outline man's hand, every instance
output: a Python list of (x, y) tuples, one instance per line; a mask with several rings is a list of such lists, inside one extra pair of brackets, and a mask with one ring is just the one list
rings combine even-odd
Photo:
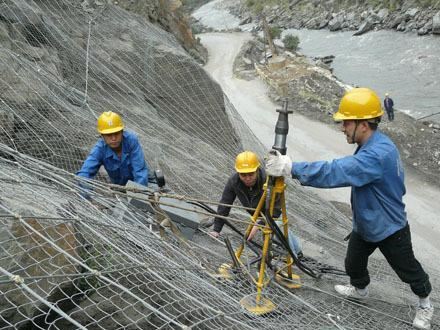
[(220, 234), (220, 233), (215, 231), (211, 231), (210, 233), (209, 231), (209, 235), (215, 238), (219, 238)]
[(281, 155), (279, 151), (275, 150), (271, 150), (267, 158), (266, 165), (266, 173), (270, 176), (278, 177), (283, 176), (291, 176), (292, 162), (289, 156), (285, 155)]

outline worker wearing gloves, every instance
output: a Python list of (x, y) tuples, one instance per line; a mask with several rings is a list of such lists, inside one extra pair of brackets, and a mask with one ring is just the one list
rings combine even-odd
[(291, 176), (299, 180), (302, 185), (320, 188), (352, 187), (351, 199), (353, 214), (353, 228), (348, 245), (345, 261), (345, 269), (350, 278), (350, 285), (336, 285), (335, 290), (340, 294), (347, 297), (364, 298), (368, 296), (368, 286), (370, 279), (367, 267), (369, 256), (378, 248), (402, 281), (409, 284), (412, 291), (420, 298), (413, 326), (420, 329), (429, 329), (434, 309), (429, 300), (431, 289), (429, 278), (415, 257), (412, 248), (411, 235), (402, 198), (405, 193), (404, 172), (398, 150), (394, 144), (388, 137), (377, 130), (383, 112), (380, 100), (374, 91), (366, 88), (354, 88), (346, 93), (340, 102), (339, 109), (334, 115), (335, 121), (342, 121), (341, 131), (346, 135), (347, 142), (358, 146), (353, 155), (330, 161), (304, 162), (292, 162), (290, 158), (275, 152), (270, 152), (266, 167), (267, 174), (273, 176)]
[[(263, 186), (266, 180), (266, 175), (264, 169), (260, 167), (260, 162), (256, 154), (249, 151), (241, 152), (236, 158), (235, 163), (235, 168), (236, 172), (229, 178), (223, 191), (220, 203), (223, 204), (232, 205), (237, 197), (243, 206), (254, 209), (256, 208), (263, 194)], [(298, 257), (302, 257), (301, 246), (297, 238), (290, 229), (288, 235), (290, 248)], [(214, 220), (213, 229), (210, 233), (211, 236), (218, 238), (225, 222), (222, 218), (216, 217)], [(223, 216), (228, 216), (231, 208), (230, 206), (218, 205), (217, 214)], [(277, 200), (275, 206), (273, 213), (273, 218), (278, 218), (281, 214), (280, 201)], [(252, 239), (256, 233), (258, 226), (254, 226), (247, 240)], [(282, 221), (276, 221), (278, 226), (282, 226)], [(266, 212), (263, 207), (262, 213)], [(250, 215), (254, 212), (249, 210)]]
[(148, 186), (148, 169), (141, 146), (136, 135), (128, 131), (124, 131), (124, 125), (120, 115), (110, 112), (103, 112), (99, 117), (97, 121), (97, 129), (101, 137), (92, 149), (90, 153), (77, 174), (79, 176), (90, 179), (95, 177), (102, 164), (109, 175), (112, 184), (124, 185), (130, 180), (145, 186)]

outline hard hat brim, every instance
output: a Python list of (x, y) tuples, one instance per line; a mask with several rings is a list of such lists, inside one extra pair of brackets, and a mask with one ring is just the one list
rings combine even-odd
[(243, 173), (243, 174), (247, 173), (251, 173), (256, 172), (260, 165), (258, 165), (258, 166), (250, 168), (241, 169), (235, 168), (237, 173)]
[(361, 117), (351, 115), (345, 115), (342, 113), (338, 112), (334, 113), (333, 117), (334, 121), (339, 122), (346, 120), (366, 120), (381, 117), (384, 113), (382, 109), (377, 115), (368, 115)]
[(101, 134), (105, 134), (103, 135), (115, 133), (123, 130), (124, 128), (124, 126), (118, 126), (120, 127), (116, 127), (102, 130), (97, 131)]

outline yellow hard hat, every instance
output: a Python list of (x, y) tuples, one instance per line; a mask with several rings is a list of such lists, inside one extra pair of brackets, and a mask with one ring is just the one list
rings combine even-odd
[(386, 94), (385, 92), (385, 96), (389, 96), (389, 95), (388, 91)]
[(250, 173), (254, 172), (259, 168), (260, 164), (260, 162), (257, 155), (254, 153), (250, 151), (245, 151), (237, 155), (235, 162), (235, 168), (238, 173)]
[(116, 113), (109, 111), (107, 112), (103, 112), (99, 117), (97, 121), (97, 129), (100, 134), (109, 134), (118, 132), (124, 129), (124, 125), (121, 116)]
[(380, 99), (373, 90), (366, 88), (354, 88), (346, 92), (346, 93), (341, 100), (338, 111), (333, 115), (334, 121), (351, 120), (366, 120), (383, 116), (383, 112)]

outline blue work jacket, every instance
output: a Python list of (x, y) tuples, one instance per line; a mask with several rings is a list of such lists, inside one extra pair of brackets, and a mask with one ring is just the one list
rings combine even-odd
[(145, 161), (143, 152), (137, 137), (134, 133), (127, 131), (123, 131), (122, 148), (122, 153), (120, 158), (105, 142), (101, 137), (91, 151), (84, 163), (82, 167), (76, 174), (86, 178), (94, 178), (102, 164), (109, 175), (112, 184), (124, 185), (130, 180), (145, 186), (148, 186), (148, 168)]
[(402, 199), (406, 191), (404, 184), (404, 173), (399, 153), (393, 142), (385, 135), (376, 131), (363, 145), (358, 147), (354, 155), (330, 161), (306, 162), (294, 162), (292, 168), (292, 176), (298, 179), (303, 185), (324, 188), (344, 187), (351, 186), (351, 200), (353, 215), (353, 230), (366, 241), (375, 242), (381, 241), (405, 226), (407, 222), (405, 207)]

